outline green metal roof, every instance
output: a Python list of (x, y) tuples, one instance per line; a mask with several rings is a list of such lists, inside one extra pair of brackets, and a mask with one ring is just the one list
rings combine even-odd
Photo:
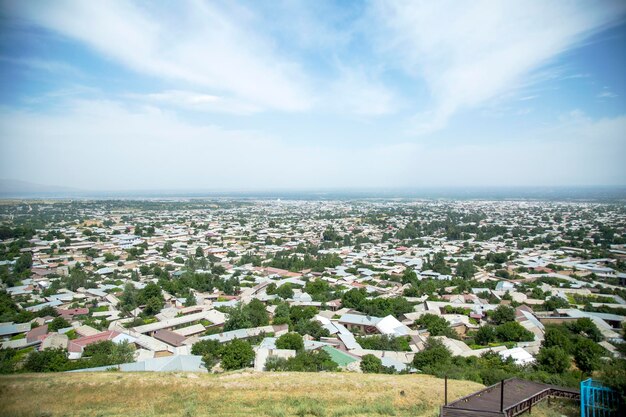
[(340, 366), (346, 366), (351, 363), (359, 360), (350, 355), (344, 352), (330, 346), (325, 346), (321, 348), (328, 353), (332, 357), (330, 358)]

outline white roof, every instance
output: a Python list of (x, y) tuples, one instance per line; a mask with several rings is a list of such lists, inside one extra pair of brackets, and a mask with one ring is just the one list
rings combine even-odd
[(534, 357), (528, 352), (522, 348), (517, 347), (511, 349), (505, 350), (498, 352), (502, 359), (505, 359), (511, 356), (517, 365), (525, 365), (530, 364), (535, 362)]
[(376, 327), (382, 334), (398, 336), (404, 336), (408, 335), (410, 330), (407, 326), (403, 324), (394, 317), (389, 315), (379, 321), (376, 325)]

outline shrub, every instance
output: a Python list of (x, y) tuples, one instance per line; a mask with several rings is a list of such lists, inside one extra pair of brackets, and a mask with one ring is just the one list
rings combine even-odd
[(377, 373), (381, 372), (382, 367), (383, 367), (381, 359), (380, 359), (375, 356), (371, 354), (363, 355), (360, 365), (360, 369), (365, 373)]

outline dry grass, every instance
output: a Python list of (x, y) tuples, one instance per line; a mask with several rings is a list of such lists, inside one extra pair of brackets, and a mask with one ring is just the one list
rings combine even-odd
[(545, 400), (532, 409), (532, 413), (528, 416), (535, 417), (580, 417), (580, 410), (579, 403), (575, 401), (559, 399), (550, 399), (549, 401)]
[[(28, 416), (199, 416), (266, 416), (273, 417), (306, 416), (329, 417), (355, 416), (436, 416), (443, 401), (443, 380), (423, 375), (368, 375), (348, 373), (262, 373), (240, 372), (220, 375), (165, 373), (124, 373), (108, 372), (86, 374), (31, 374), (0, 377), (0, 415), (13, 417)], [(450, 380), (449, 385), (449, 399), (455, 399), (480, 389), (482, 385), (471, 382)]]

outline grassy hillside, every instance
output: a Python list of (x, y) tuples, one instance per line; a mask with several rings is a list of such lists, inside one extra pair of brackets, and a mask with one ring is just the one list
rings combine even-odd
[[(219, 375), (136, 373), (121, 373), (111, 372), (85, 374), (33, 374), (0, 376), (0, 416), (197, 416), (317, 416), (436, 416), (443, 401), (444, 391), (443, 380), (424, 375), (368, 375), (349, 373), (256, 373), (242, 372)], [(455, 399), (481, 388), (480, 384), (464, 381), (449, 381), (449, 399)]]

